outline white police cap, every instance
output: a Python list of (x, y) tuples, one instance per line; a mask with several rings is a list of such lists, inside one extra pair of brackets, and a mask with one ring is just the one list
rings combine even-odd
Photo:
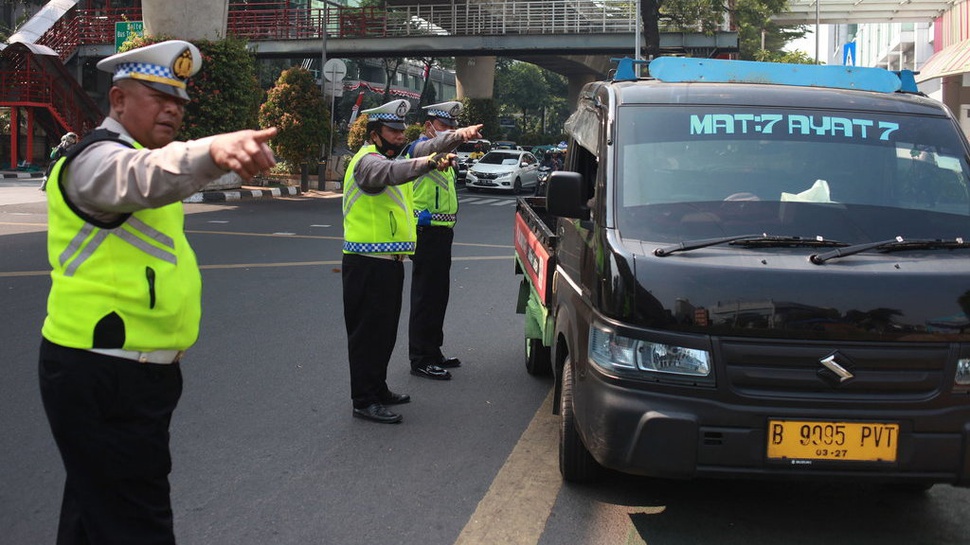
[(97, 69), (114, 74), (112, 81), (124, 79), (134, 79), (159, 91), (186, 100), (190, 99), (186, 91), (188, 78), (200, 70), (202, 63), (201, 55), (197, 47), (188, 42), (180, 40), (169, 40), (113, 55), (98, 62)]
[(463, 103), (456, 101), (450, 101), (424, 106), (427, 116), (436, 118), (440, 120), (445, 124), (451, 127), (457, 126), (457, 119), (463, 108)]
[(406, 116), (410, 109), (410, 104), (407, 100), (401, 99), (397, 99), (377, 107), (360, 112), (368, 115), (368, 121), (380, 121), (382, 124), (394, 129), (403, 130), (406, 128), (404, 121)]

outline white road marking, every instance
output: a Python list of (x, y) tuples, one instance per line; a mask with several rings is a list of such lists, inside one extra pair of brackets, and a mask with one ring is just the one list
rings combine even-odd
[(455, 545), (506, 544), (535, 545), (540, 539), (561, 487), (561, 477), (558, 470), (558, 428), (556, 416), (552, 414), (552, 390), (550, 392), (531, 422), (519, 440), (455, 542)]

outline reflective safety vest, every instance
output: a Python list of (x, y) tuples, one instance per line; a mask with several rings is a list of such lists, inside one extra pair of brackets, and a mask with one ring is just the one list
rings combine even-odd
[(111, 140), (129, 147), (142, 148), (119, 139), (117, 134), (100, 129), (79, 144), (55, 164), (47, 185), (49, 223), (48, 234), (48, 256), (52, 271), (52, 285), (48, 301), (48, 312), (42, 330), (43, 337), (54, 343), (77, 349), (120, 348), (133, 351), (182, 350), (189, 348), (197, 340), (201, 315), (201, 276), (194, 253), (184, 234), (184, 216), (182, 203), (178, 202), (158, 208), (140, 210), (108, 224), (89, 218), (65, 197), (61, 177), (66, 165), (88, 146), (96, 142)]
[(433, 170), (419, 178), (413, 184), (413, 202), (414, 214), (416, 219), (423, 210), (429, 212), (431, 225), (453, 227), (457, 221), (458, 201), (455, 184), (456, 174), (454, 166), (443, 171)]
[(413, 213), (411, 183), (385, 186), (379, 193), (367, 193), (357, 184), (354, 173), (357, 164), (362, 157), (370, 153), (377, 153), (377, 148), (372, 144), (363, 147), (354, 155), (347, 168), (344, 180), (343, 199), (344, 253), (373, 254), (413, 254), (416, 246), (416, 231)]

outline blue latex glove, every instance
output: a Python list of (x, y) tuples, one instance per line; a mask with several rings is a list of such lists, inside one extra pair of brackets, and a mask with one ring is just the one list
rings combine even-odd
[(427, 210), (421, 210), (418, 215), (417, 226), (431, 226), (431, 213)]

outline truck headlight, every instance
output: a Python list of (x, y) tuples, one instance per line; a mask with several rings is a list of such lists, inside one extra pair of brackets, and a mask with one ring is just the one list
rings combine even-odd
[(693, 377), (709, 377), (712, 371), (709, 351), (669, 344), (646, 341), (626, 337), (609, 330), (591, 325), (589, 353), (590, 361), (608, 372), (638, 372), (661, 373)]
[(959, 387), (966, 388), (970, 387), (970, 358), (963, 358), (958, 360), (955, 373), (955, 384)]

